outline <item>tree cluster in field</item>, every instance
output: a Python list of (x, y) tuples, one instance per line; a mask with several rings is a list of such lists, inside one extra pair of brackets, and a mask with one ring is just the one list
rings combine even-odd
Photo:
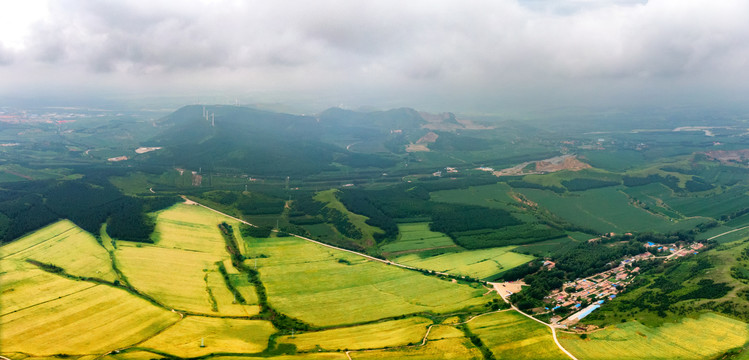
[(508, 226), (498, 229), (487, 229), (473, 230), (454, 233), (455, 237), (454, 241), (459, 245), (467, 249), (476, 249), (528, 244), (567, 236), (565, 232), (545, 225), (526, 223), (518, 225)]
[(77, 180), (59, 181), (30, 181), (8, 184), (0, 192), (0, 225), (5, 225), (0, 228), (1, 242), (8, 242), (28, 232), (39, 228), (60, 219), (69, 219), (83, 229), (94, 234), (99, 234), (102, 223), (107, 223), (107, 231), (112, 237), (123, 240), (146, 242), (150, 242), (150, 236), (154, 228), (154, 222), (145, 214), (173, 205), (179, 199), (171, 196), (137, 197), (126, 196), (105, 179), (92, 176)]
[(624, 185), (628, 187), (633, 187), (647, 185), (653, 183), (660, 183), (668, 187), (677, 192), (684, 190), (678, 186), (679, 182), (679, 178), (675, 176), (671, 175), (663, 176), (656, 174), (650, 174), (650, 175), (643, 177), (624, 176), (622, 179)]
[(346, 207), (349, 211), (369, 217), (365, 222), (369, 225), (377, 227), (383, 230), (385, 234), (377, 233), (373, 235), (377, 242), (387, 239), (395, 239), (398, 233), (397, 223), (391, 218), (387, 216), (368, 199), (363, 190), (355, 190), (343, 190), (337, 194), (338, 198)]
[(593, 189), (619, 185), (622, 183), (619, 181), (584, 178), (576, 178), (574, 179), (561, 181), (561, 184), (565, 187), (570, 191), (583, 191)]
[(555, 192), (560, 194), (566, 192), (565, 188), (557, 186), (548, 186), (530, 182), (523, 180), (513, 180), (506, 183), (513, 188), (527, 188), (532, 189), (547, 190)]
[(272, 231), (271, 227), (253, 226), (244, 224), (240, 224), (240, 231), (241, 235), (245, 237), (260, 238), (269, 238)]
[(537, 307), (542, 306), (544, 298), (554, 289), (561, 288), (564, 282), (565, 274), (563, 271), (556, 269), (543, 269), (535, 273), (525, 276), (524, 282), (530, 286), (517, 293), (511, 295), (512, 302), (521, 310), (526, 310)]
[(617, 266), (622, 258), (639, 254), (647, 251), (640, 241), (631, 240), (625, 243), (586, 242), (576, 245), (554, 259), (556, 263), (557, 268), (567, 273), (569, 279), (581, 278), (593, 275), (607, 270)]
[(285, 201), (279, 198), (274, 197), (257, 192), (248, 193), (250, 194), (234, 191), (218, 191), (212, 191), (204, 192), (201, 197), (225, 206), (233, 207), (239, 210), (242, 214), (249, 215), (275, 214), (279, 214), (284, 210)]

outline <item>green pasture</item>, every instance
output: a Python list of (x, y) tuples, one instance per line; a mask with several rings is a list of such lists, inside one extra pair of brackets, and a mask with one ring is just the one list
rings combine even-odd
[(749, 339), (749, 331), (746, 323), (712, 313), (706, 313), (695, 319), (687, 318), (675, 323), (667, 323), (658, 327), (649, 327), (633, 321), (611, 326), (588, 334), (587, 339), (581, 339), (579, 335), (559, 333), (560, 341), (565, 348), (581, 360), (592, 359), (711, 359), (730, 349), (743, 346)]
[(354, 255), (315, 244), (293, 237), (263, 239), (246, 238), (251, 257), (262, 255), (267, 256), (245, 261), (253, 267), (256, 259), (261, 279), (265, 285), (271, 305), (281, 312), (319, 326), (352, 324), (412, 313), (427, 311), (439, 313), (458, 310), (469, 306), (480, 305), (490, 301), (495, 296), (482, 296), (487, 291), (482, 287), (474, 288), (373, 261)]
[(437, 248), (456, 247), (453, 241), (446, 235), (442, 233), (429, 230), (429, 225), (426, 221), (421, 223), (410, 223), (398, 224), (399, 233), (396, 241), (385, 244), (381, 246), (382, 253), (394, 253), (406, 251), (416, 251)]
[(430, 193), (430, 200), (436, 202), (455, 203), (459, 204), (474, 205), (493, 208), (499, 208), (509, 210), (513, 208), (509, 204), (516, 204), (517, 200), (513, 199), (510, 194), (512, 192), (512, 188), (503, 182), (491, 185), (473, 186), (466, 189), (443, 190)]
[(515, 246), (467, 251), (455, 253), (450, 253), (429, 257), (423, 258), (417, 254), (408, 254), (397, 257), (395, 261), (406, 265), (458, 275), (463, 275), (481, 279), (488, 278), (501, 272), (506, 271), (528, 262), (535, 258), (528, 255), (512, 252)]
[(560, 217), (574, 224), (592, 229), (598, 232), (635, 232), (652, 231), (665, 232), (692, 228), (698, 224), (706, 221), (706, 218), (692, 218), (681, 220), (675, 220), (654, 214), (632, 204), (628, 196), (620, 191), (620, 187), (609, 187), (565, 194), (557, 194), (550, 191), (531, 189), (519, 189), (526, 197)]

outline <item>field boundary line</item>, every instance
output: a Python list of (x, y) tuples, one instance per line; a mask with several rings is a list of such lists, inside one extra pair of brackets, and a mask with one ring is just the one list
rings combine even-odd
[(62, 299), (66, 297), (71, 296), (100, 285), (100, 284), (93, 283), (92, 285), (83, 289), (78, 290), (64, 295), (53, 299), (51, 299), (30, 305), (26, 307), (22, 308), (6, 313), (0, 314), (0, 316), (4, 316), (12, 314), (21, 311), (25, 310), (47, 303)]

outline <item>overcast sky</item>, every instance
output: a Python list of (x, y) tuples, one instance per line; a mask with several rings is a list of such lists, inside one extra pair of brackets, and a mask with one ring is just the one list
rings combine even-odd
[(39, 96), (138, 98), (179, 97), (186, 102), (212, 101), (279, 102), (321, 108), (335, 105), (388, 107), (409, 106), (437, 111), (480, 112), (572, 106), (708, 105), (747, 101), (749, 93), (749, 0), (597, 0), (385, 1), (241, 1), (51, 1), (25, 0), (0, 2), (0, 98)]

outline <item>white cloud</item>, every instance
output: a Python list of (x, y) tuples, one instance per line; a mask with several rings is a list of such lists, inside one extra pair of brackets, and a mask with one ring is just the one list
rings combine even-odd
[[(29, 21), (29, 36), (22, 46), (0, 46), (0, 75), (9, 80), (1, 90), (15, 89), (22, 80), (29, 89), (56, 81), (61, 88), (81, 87), (120, 93), (146, 88), (157, 88), (178, 93), (240, 89), (249, 92), (277, 91), (279, 97), (315, 92), (334, 98), (358, 96), (348, 102), (418, 106), (429, 101), (446, 106), (464, 107), (477, 103), (524, 101), (528, 104), (577, 100), (580, 104), (601, 100), (585, 96), (640, 98), (639, 91), (681, 91), (692, 96), (704, 88), (731, 93), (748, 89), (743, 80), (749, 76), (749, 2), (741, 0), (704, 1), (680, 0), (629, 1), (553, 0), (490, 0), (482, 1), (318, 1), (304, 4), (292, 1), (255, 1), (165, 2), (139, 1), (51, 2), (48, 16)], [(34, 85), (23, 79), (24, 72), (37, 72)], [(0, 45), (12, 41), (0, 36)], [(52, 79), (38, 79), (41, 72)], [(71, 73), (80, 81), (70, 82)]]

